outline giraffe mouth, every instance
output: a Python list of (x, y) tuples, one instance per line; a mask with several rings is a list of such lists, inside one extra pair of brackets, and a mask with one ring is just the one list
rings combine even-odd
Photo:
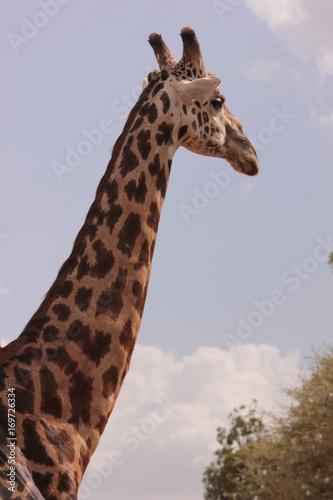
[(228, 150), (228, 154), (224, 157), (236, 171), (244, 174), (250, 176), (254, 176), (258, 174), (260, 170), (259, 164), (258, 160), (257, 155), (253, 147), (249, 154), (244, 157), (244, 153), (241, 157), (234, 151)]
[(249, 160), (243, 165), (243, 173), (249, 176), (254, 176), (258, 174), (260, 170), (258, 161), (257, 158)]
[(242, 135), (241, 137), (237, 137), (236, 140), (232, 141), (228, 150), (228, 155), (226, 159), (230, 162), (234, 169), (245, 174), (249, 176), (254, 176), (258, 174), (260, 170), (257, 154), (252, 144), (246, 136)]

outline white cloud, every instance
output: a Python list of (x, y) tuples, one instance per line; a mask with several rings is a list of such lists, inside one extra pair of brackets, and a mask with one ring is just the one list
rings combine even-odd
[(331, 109), (327, 96), (322, 103), (322, 90), (325, 83), (331, 84), (330, 80), (333, 75), (333, 39), (332, 32), (333, 2), (329, 0), (321, 0), (317, 2), (310, 0), (277, 0), (270, 2), (263, 0), (245, 0), (246, 6), (255, 14), (259, 21), (265, 22), (273, 33), (295, 57), (290, 68), (284, 67), (286, 76), (291, 76), (300, 86), (300, 98), (304, 99), (305, 95), (311, 103), (313, 123), (325, 127), (328, 132), (332, 131), (331, 121), (330, 117), (321, 116), (323, 107)]
[(333, 75), (333, 47), (330, 51), (326, 46), (323, 46), (318, 52), (316, 56), (316, 64), (319, 70), (319, 75), (321, 83), (322, 82), (326, 79), (327, 76), (329, 76)]
[(280, 68), (280, 62), (276, 60), (269, 61), (265, 59), (260, 59), (259, 58), (248, 61), (242, 65), (241, 70), (242, 75), (246, 80), (255, 81), (265, 81), (267, 82), (272, 80), (273, 76)]
[(213, 458), (213, 451), (217, 448), (216, 435), (216, 426), (227, 424), (227, 414), (242, 403), (249, 404), (255, 397), (263, 407), (269, 408), (286, 398), (279, 388), (287, 384), (298, 371), (299, 352), (282, 355), (274, 345), (236, 345), (229, 351), (211, 347), (201, 347), (191, 355), (177, 361), (172, 353), (167, 354), (155, 347), (137, 346), (133, 358), (131, 369), (113, 414), (103, 435), (99, 446), (86, 473), (78, 500), (93, 499), (100, 500), (111, 497), (121, 500), (153, 498), (157, 500), (198, 500), (203, 498), (201, 479), (203, 471)]
[(300, 0), (282, 0), (271, 2), (267, 2), (267, 0), (246, 0), (246, 3), (257, 16), (261, 20), (265, 20), (273, 31), (285, 25), (294, 26), (298, 25), (306, 18), (306, 14)]
[[(246, 0), (246, 5), (256, 16), (261, 21), (266, 22), (270, 29), (276, 36), (284, 41), (293, 53), (303, 57), (312, 59), (319, 57), (320, 64), (328, 64), (322, 60), (321, 53), (326, 52), (332, 55), (333, 45), (333, 41), (331, 25), (331, 21), (333, 14), (333, 3), (329, 0), (322, 0), (318, 3), (311, 0), (277, 0), (273, 2), (268, 2), (265, 0)], [(331, 69), (331, 62), (329, 66)]]
[(329, 131), (332, 131), (333, 133), (333, 111), (328, 115), (316, 116), (315, 111), (313, 116), (316, 123), (320, 126)]

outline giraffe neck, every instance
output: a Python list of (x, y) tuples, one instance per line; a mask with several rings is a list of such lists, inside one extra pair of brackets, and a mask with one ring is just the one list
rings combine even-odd
[[(19, 362), (21, 368), (16, 374), (16, 386), (22, 386), (22, 392), (31, 389), (30, 400), (22, 425), (23, 431), (29, 429), (30, 436), (50, 436), (55, 429), (64, 428), (82, 444), (80, 461), (82, 474), (99, 440), (116, 400), (129, 366), (131, 355), (136, 341), (145, 302), (160, 214), (167, 187), (173, 154), (176, 149), (172, 121), (168, 114), (170, 103), (156, 91), (156, 82), (148, 85), (133, 109), (121, 135), (116, 143), (107, 170), (98, 187), (95, 199), (74, 244), (73, 251), (60, 270), (57, 278), (40, 306), (13, 347), (12, 361)], [(29, 415), (41, 415), (40, 423), (28, 424)], [(58, 454), (52, 452), (52, 462)], [(26, 380), (22, 385), (22, 375)]]

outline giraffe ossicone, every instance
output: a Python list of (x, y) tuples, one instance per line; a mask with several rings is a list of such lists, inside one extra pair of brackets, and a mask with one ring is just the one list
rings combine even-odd
[[(181, 32), (183, 43), (183, 56), (177, 63), (158, 32), (149, 36), (160, 68), (145, 78), (141, 95), (130, 113), (122, 133), (115, 143), (110, 161), (97, 189), (96, 196), (89, 210), (84, 223), (75, 240), (71, 254), (62, 266), (45, 298), (19, 337), (0, 350), (0, 498), (29, 500), (34, 499), (62, 500), (75, 499), (86, 467), (99, 441), (127, 373), (143, 313), (161, 210), (166, 192), (173, 157), (178, 147), (183, 146), (196, 153), (226, 159), (234, 169), (249, 175), (257, 175), (259, 168), (256, 152), (243, 131), (241, 124), (226, 107), (224, 96), (219, 88), (220, 78), (206, 71), (198, 40), (192, 27), (184, 27)], [(8, 394), (15, 395), (15, 435), (8, 434)], [(15, 447), (15, 467), (9, 471), (8, 444)], [(9, 491), (8, 472), (14, 477), (13, 489)]]

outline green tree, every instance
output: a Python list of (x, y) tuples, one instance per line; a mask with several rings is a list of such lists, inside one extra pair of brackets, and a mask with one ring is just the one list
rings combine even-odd
[[(298, 384), (285, 390), (291, 403), (278, 415), (265, 413), (258, 416), (257, 406), (253, 407), (246, 416), (237, 420), (238, 410), (231, 415), (231, 429), (229, 433), (224, 429), (219, 429), (218, 436), (220, 447), (216, 453), (217, 460), (206, 469), (203, 479), (205, 487), (205, 499), (210, 500), (228, 499), (247, 500), (299, 500), (307, 498), (333, 500), (333, 348), (327, 348), (320, 354), (314, 354), (310, 361), (308, 370), (300, 376)], [(238, 438), (244, 430), (245, 434), (242, 439)], [(253, 426), (249, 425), (251, 421), (258, 423)]]
[(225, 428), (221, 427), (217, 428), (217, 440), (221, 447), (215, 452), (216, 460), (205, 471), (203, 480), (206, 490), (205, 495), (205, 499), (214, 500), (224, 500), (232, 498), (237, 498), (236, 493), (244, 481), (244, 473), (243, 475), (244, 464), (242, 458), (244, 450), (251, 447), (252, 442), (264, 433), (264, 426), (261, 419), (257, 415), (258, 411), (255, 399), (252, 405), (247, 411), (245, 405), (241, 405), (239, 409), (234, 409), (229, 416), (231, 427), (228, 433)]

